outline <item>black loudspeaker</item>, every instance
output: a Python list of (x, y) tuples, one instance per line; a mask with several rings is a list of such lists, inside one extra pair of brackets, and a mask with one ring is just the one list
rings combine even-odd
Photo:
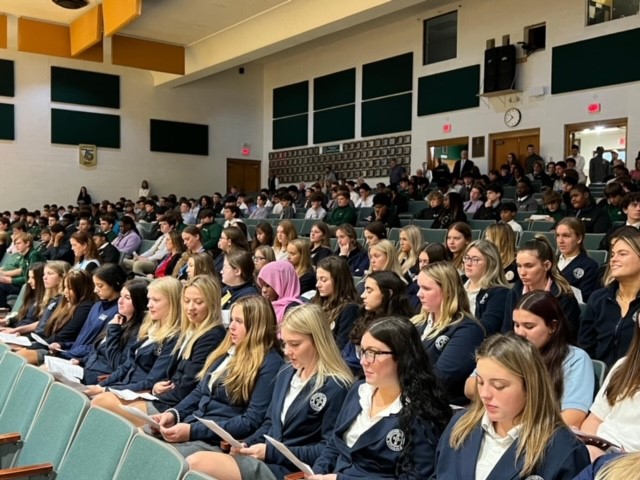
[(484, 93), (490, 93), (498, 90), (497, 86), (498, 68), (498, 55), (497, 57), (498, 49), (496, 48), (493, 48), (485, 50), (484, 65)]
[(505, 46), (497, 47), (498, 52), (497, 55), (498, 59), (497, 78), (497, 86), (496, 90), (500, 91), (503, 90), (507, 90), (515, 88), (516, 60), (516, 49), (515, 45), (507, 45)]

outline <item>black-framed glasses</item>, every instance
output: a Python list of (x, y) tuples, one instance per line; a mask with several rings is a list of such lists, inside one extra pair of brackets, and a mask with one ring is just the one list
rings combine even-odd
[(374, 363), (378, 355), (391, 355), (395, 353), (391, 351), (379, 351), (371, 349), (363, 349), (359, 346), (355, 346), (355, 352), (356, 356), (359, 360), (363, 358), (363, 356), (368, 363)]
[(479, 257), (471, 257), (467, 255), (464, 255), (462, 259), (463, 263), (470, 263), (474, 265), (477, 265), (483, 260)]

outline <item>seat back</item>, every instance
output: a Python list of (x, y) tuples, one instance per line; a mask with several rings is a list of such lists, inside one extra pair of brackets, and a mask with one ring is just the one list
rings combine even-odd
[(70, 447), (61, 464), (55, 480), (76, 480), (80, 479), (103, 480), (112, 480), (119, 464), (135, 431), (135, 427), (128, 421), (110, 412), (98, 407), (91, 407), (87, 413)]
[(189, 471), (184, 475), (183, 480), (215, 480), (214, 478), (207, 475), (203, 473), (195, 471)]
[(4, 355), (0, 361), (0, 412), (2, 411), (18, 376), (26, 362), (23, 358), (10, 352), (5, 352)]
[(23, 304), (25, 296), (26, 296), (27, 284), (25, 283), (21, 288), (19, 293), (18, 294), (12, 307), (12, 313), (18, 313)]
[(188, 469), (188, 465), (182, 455), (169, 445), (145, 434), (136, 434), (130, 444), (125, 455), (116, 472), (115, 480), (145, 480), (149, 479), (160, 480), (179, 480)]
[(607, 370), (607, 366), (603, 361), (592, 359), (593, 366), (594, 372), (596, 379), (596, 386), (598, 390), (602, 387), (606, 376)]
[(49, 390), (40, 410), (25, 440), (22, 448), (13, 464), (14, 467), (46, 463), (51, 463), (55, 470), (59, 465), (84, 417), (90, 402), (86, 396), (60, 383), (54, 383)]
[(444, 243), (445, 241), (447, 231), (444, 229), (432, 229), (421, 229), (423, 241), (427, 243)]

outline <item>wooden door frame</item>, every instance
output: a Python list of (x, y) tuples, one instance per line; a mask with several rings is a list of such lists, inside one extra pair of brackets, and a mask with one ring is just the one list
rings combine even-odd
[(229, 168), (230, 162), (241, 163), (247, 165), (254, 165), (258, 167), (258, 188), (262, 187), (261, 172), (262, 160), (247, 159), (241, 158), (232, 158), (228, 157), (226, 160), (226, 192), (230, 191), (229, 178)]
[(497, 140), (509, 139), (532, 135), (537, 135), (540, 139), (540, 128), (531, 128), (529, 129), (504, 131), (502, 132), (490, 133), (488, 138), (489, 148), (488, 162), (487, 163), (490, 171), (492, 168), (492, 163), (494, 155), (494, 142)]
[(625, 130), (625, 149), (627, 149), (629, 128), (628, 123), (628, 117), (624, 117), (620, 118), (599, 120), (569, 124), (565, 124), (564, 135), (565, 133), (565, 147), (564, 158), (571, 156), (571, 147), (572, 143), (571, 138), (571, 133), (579, 130), (583, 130), (587, 128), (592, 128), (597, 126), (601, 126), (606, 128), (613, 127), (620, 127), (624, 126)]
[(449, 138), (434, 140), (427, 140), (427, 157), (426, 161), (429, 168), (433, 168), (435, 159), (431, 158), (431, 148), (443, 147), (445, 146), (465, 144), (469, 147), (469, 137), (459, 137)]

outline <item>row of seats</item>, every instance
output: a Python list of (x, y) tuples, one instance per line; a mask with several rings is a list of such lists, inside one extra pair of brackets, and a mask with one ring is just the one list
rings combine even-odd
[(62, 384), (56, 383), (50, 374), (25, 363), (23, 358), (10, 352), (6, 344), (0, 344), (0, 479), (55, 475), (56, 480), (77, 480), (81, 479), (104, 480), (181, 480), (213, 479), (205, 475), (189, 471), (185, 459), (169, 445), (137, 430), (130, 422), (101, 408), (91, 407), (88, 399), (84, 394)]

